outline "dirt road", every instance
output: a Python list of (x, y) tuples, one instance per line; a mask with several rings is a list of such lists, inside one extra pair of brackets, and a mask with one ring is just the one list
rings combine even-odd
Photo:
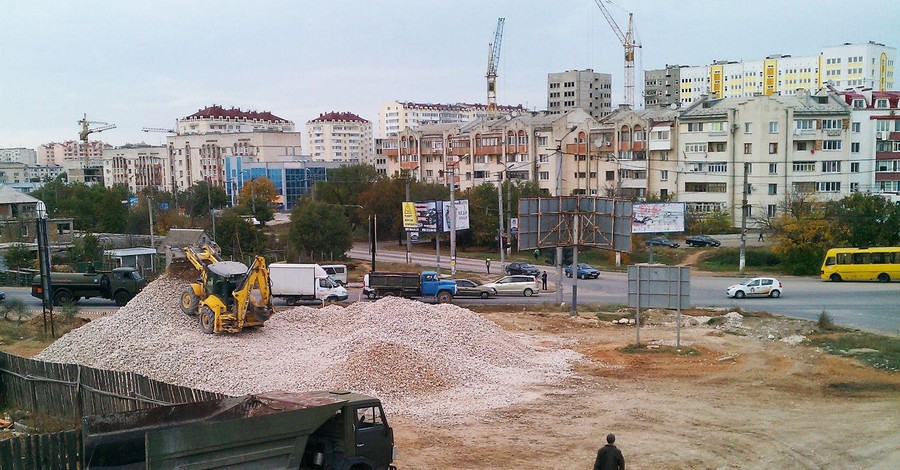
[[(396, 416), (393, 422), (397, 435), (398, 467), (413, 469), (565, 469), (590, 468), (606, 433), (615, 432), (629, 469), (744, 468), (864, 468), (881, 469), (896, 468), (900, 455), (900, 375), (879, 371), (808, 347), (768, 339), (767, 332), (778, 330), (776, 338), (803, 330), (803, 323), (783, 319), (761, 320), (743, 336), (703, 326), (682, 329), (682, 345), (696, 349), (697, 355), (623, 353), (619, 349), (635, 341), (634, 327), (615, 326), (592, 319), (571, 319), (564, 314), (532, 314), (520, 312), (484, 314), (508, 330), (523, 334), (544, 345), (567, 344), (588, 359), (577, 366), (578, 376), (559, 387), (530, 390), (535, 398), (526, 404), (465, 418), (461, 422), (441, 423)], [(642, 343), (674, 341), (674, 328), (657, 326), (641, 329)]]

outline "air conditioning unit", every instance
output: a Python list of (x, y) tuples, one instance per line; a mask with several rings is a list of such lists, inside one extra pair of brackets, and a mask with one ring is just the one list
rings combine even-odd
[(877, 130), (876, 135), (877, 140), (885, 140), (883, 141), (889, 140), (889, 132), (887, 131), (878, 131)]

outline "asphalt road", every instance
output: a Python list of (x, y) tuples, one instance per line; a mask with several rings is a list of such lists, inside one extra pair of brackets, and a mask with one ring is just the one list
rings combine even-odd
[[(764, 311), (807, 320), (816, 320), (821, 312), (827, 312), (836, 324), (868, 331), (895, 334), (900, 334), (900, 283), (854, 282), (832, 283), (809, 277), (793, 277), (777, 276), (784, 286), (783, 296), (777, 299), (767, 298), (730, 299), (725, 296), (725, 288), (742, 280), (738, 277), (705, 276), (691, 273), (691, 304), (696, 307), (738, 307), (752, 311)], [(578, 303), (621, 305), (627, 304), (626, 273), (616, 272), (603, 272), (599, 280), (578, 280)], [(555, 302), (555, 293), (547, 292), (531, 298), (519, 297), (501, 297), (497, 302), (521, 304), (535, 304)], [(458, 269), (486, 273), (484, 261), (459, 258), (457, 262)], [(406, 253), (382, 250), (377, 253), (376, 261), (405, 262)], [(433, 269), (435, 265), (434, 256), (414, 253), (411, 260)], [(564, 279), (563, 301), (571, 305), (571, 279)], [(354, 258), (371, 259), (366, 249), (353, 249), (350, 254)], [(548, 269), (548, 285), (552, 288), (555, 281), (555, 272)], [(481, 300), (457, 299), (460, 305), (482, 303)], [(442, 256), (442, 268), (449, 268), (449, 256)], [(497, 260), (492, 265), (492, 273), (502, 272)], [(359, 289), (351, 289), (350, 298), (355, 300), (359, 295)]]

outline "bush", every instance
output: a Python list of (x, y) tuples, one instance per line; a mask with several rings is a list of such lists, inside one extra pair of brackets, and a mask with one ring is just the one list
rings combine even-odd
[[(705, 269), (715, 270), (724, 269), (728, 269), (733, 270), (737, 268), (740, 257), (740, 249), (736, 247), (722, 247), (708, 252), (701, 266)], [(780, 260), (777, 255), (765, 248), (745, 248), (745, 263), (747, 267), (751, 268), (767, 270), (777, 270), (780, 266)]]
[(835, 326), (832, 319), (828, 313), (823, 310), (819, 315), (817, 321), (818, 329), (828, 331), (834, 330)]
[(798, 275), (807, 275), (818, 274), (820, 271), (825, 252), (821, 249), (816, 247), (795, 247), (787, 250), (781, 257), (783, 271), (789, 274)]

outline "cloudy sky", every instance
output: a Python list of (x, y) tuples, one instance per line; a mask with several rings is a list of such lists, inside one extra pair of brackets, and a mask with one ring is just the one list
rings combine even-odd
[[(587, 68), (613, 74), (614, 107), (622, 97), (623, 49), (593, 0), (469, 0), (189, 1), (185, 0), (42, 2), (0, 1), (0, 147), (34, 147), (45, 142), (77, 139), (80, 117), (117, 124), (117, 128), (91, 136), (115, 145), (142, 142), (160, 144), (165, 135), (141, 133), (141, 127), (172, 127), (175, 120), (212, 104), (271, 112), (292, 121), (305, 132), (305, 122), (329, 111), (351, 111), (377, 124), (378, 107), (391, 100), (427, 102), (484, 102), (487, 55), (498, 17), (506, 17), (498, 79), (498, 102), (542, 109), (546, 106), (546, 73)], [(636, 57), (636, 82), (641, 82), (641, 70), (659, 68), (667, 64), (703, 65), (717, 59), (756, 60), (771, 54), (814, 55), (824, 46), (873, 41), (900, 48), (900, 5), (897, 1), (767, 0), (618, 0), (608, 7), (622, 28), (627, 28), (627, 12), (634, 12), (636, 33), (643, 46)]]

